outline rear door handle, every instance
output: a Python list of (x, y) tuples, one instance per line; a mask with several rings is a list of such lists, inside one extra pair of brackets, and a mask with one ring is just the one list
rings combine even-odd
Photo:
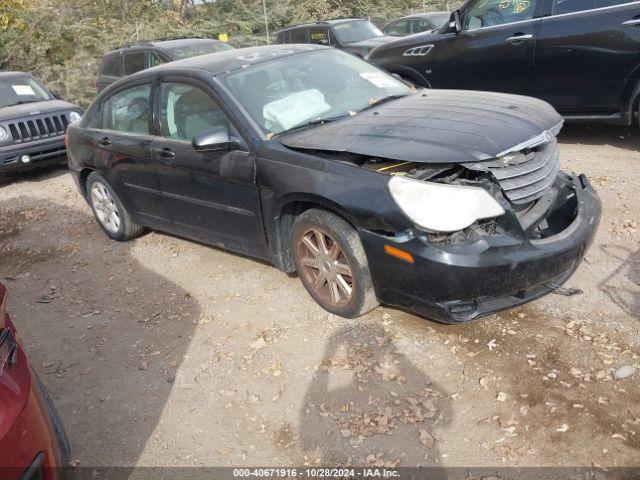
[(640, 28), (640, 19), (634, 19), (622, 23), (623, 26), (629, 26), (633, 28)]
[(111, 146), (111, 142), (109, 138), (108, 137), (104, 137), (97, 140), (97, 144), (98, 148), (102, 148), (103, 149), (107, 148)]
[(166, 146), (165, 148), (158, 148), (154, 149), (154, 155), (158, 161), (164, 164), (169, 165), (174, 163), (176, 157), (175, 152)]
[(517, 34), (513, 36), (506, 39), (505, 42), (511, 44), (518, 44), (533, 39), (533, 35), (529, 34)]

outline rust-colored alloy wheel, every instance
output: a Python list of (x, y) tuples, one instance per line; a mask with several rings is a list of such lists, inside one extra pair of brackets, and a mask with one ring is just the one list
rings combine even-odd
[(301, 266), (306, 280), (320, 297), (335, 306), (343, 306), (349, 302), (353, 296), (354, 279), (352, 271), (341, 247), (328, 233), (319, 228), (310, 228), (299, 237), (297, 247)]
[(367, 258), (356, 230), (345, 220), (330, 212), (318, 209), (310, 209), (299, 215), (294, 222), (292, 230), (291, 244), (294, 263), (299, 276), (306, 289), (319, 305), (329, 312), (348, 318), (355, 318), (375, 308), (378, 304), (373, 288)]

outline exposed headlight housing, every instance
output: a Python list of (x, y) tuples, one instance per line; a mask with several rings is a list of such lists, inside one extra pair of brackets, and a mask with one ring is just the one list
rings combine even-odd
[(9, 138), (9, 134), (6, 128), (2, 126), (0, 126), (0, 143), (4, 142)]
[(478, 187), (447, 185), (410, 179), (394, 175), (389, 181), (389, 189), (392, 197), (404, 214), (418, 226), (429, 231), (449, 233), (461, 230), (471, 225), (478, 220), (497, 217), (505, 213), (504, 209), (500, 205), (485, 189)]
[(69, 119), (70, 123), (74, 123), (78, 121), (82, 118), (82, 115), (79, 113), (75, 111), (71, 111), (69, 115)]

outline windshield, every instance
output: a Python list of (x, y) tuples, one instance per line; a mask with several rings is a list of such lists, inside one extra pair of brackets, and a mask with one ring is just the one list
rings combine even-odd
[(332, 28), (339, 41), (344, 44), (354, 43), (370, 39), (375, 37), (384, 36), (383, 32), (370, 22), (365, 20), (358, 20), (336, 24)]
[(27, 75), (20, 74), (5, 76), (0, 77), (0, 108), (25, 103), (29, 103), (52, 100), (52, 96), (36, 81)]
[(232, 49), (234, 48), (224, 42), (212, 41), (210, 42), (201, 42), (179, 47), (169, 48), (167, 50), (172, 56), (176, 60), (204, 55)]
[(302, 54), (292, 55), (221, 76), (220, 80), (249, 113), (266, 135), (280, 133), (314, 121), (352, 115), (386, 99), (407, 95), (412, 92), (405, 84), (370, 64), (350, 54), (334, 49), (324, 49)]

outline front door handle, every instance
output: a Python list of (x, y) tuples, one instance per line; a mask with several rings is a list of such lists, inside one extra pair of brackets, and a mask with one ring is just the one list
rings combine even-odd
[(157, 160), (164, 164), (169, 165), (174, 163), (176, 157), (175, 152), (166, 146), (165, 148), (158, 148), (154, 149), (154, 153)]
[(622, 23), (623, 26), (629, 26), (633, 28), (640, 28), (640, 19), (634, 19)]
[(99, 149), (105, 149), (111, 146), (111, 142), (109, 138), (108, 137), (104, 137), (97, 140), (97, 145)]
[(519, 44), (529, 40), (533, 39), (533, 35), (529, 34), (517, 34), (511, 37), (510, 37), (505, 40), (506, 43), (514, 45), (515, 44)]

